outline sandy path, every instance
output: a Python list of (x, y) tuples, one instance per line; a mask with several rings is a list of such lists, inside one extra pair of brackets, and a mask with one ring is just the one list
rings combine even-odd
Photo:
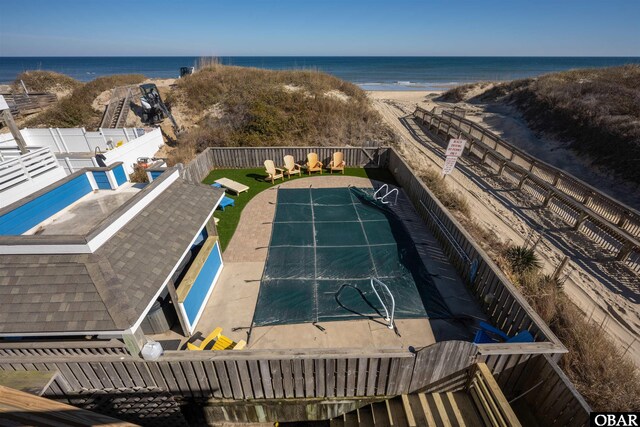
[[(564, 253), (558, 246), (583, 248), (565, 270), (567, 278), (563, 287), (568, 297), (592, 319), (606, 330), (640, 367), (640, 303), (632, 296), (637, 294), (638, 278), (625, 271), (615, 271), (615, 263), (604, 261), (593, 261), (594, 244), (579, 234), (555, 231), (543, 237), (537, 247), (537, 252), (545, 262), (545, 271), (550, 273), (562, 260)], [(471, 174), (467, 176), (458, 169), (447, 179), (453, 188), (466, 196), (477, 223), (495, 232), (503, 241), (521, 244), (531, 232), (532, 228), (541, 225), (554, 229), (554, 215), (546, 211), (537, 210), (527, 195), (521, 192), (504, 191), (510, 187), (491, 177), (492, 173), (488, 169), (469, 158), (463, 158), (461, 162)], [(430, 99), (434, 93), (422, 92), (369, 92), (375, 107), (402, 138), (404, 155), (410, 159), (420, 159), (419, 168), (442, 168), (442, 148), (421, 131), (412, 121), (402, 121), (402, 117), (412, 112), (417, 104), (430, 109), (435, 105)], [(601, 282), (596, 276), (601, 277), (605, 280), (609, 277), (620, 277), (620, 281)], [(631, 293), (620, 292), (615, 286), (631, 289)]]

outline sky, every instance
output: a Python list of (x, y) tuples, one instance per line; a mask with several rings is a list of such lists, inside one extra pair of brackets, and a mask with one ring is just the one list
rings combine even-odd
[(640, 56), (640, 0), (400, 0), (390, 1), (368, 0), (192, 0), (188, 1), (148, 0), (2, 0), (0, 16), (0, 56), (281, 56), (629, 56)]

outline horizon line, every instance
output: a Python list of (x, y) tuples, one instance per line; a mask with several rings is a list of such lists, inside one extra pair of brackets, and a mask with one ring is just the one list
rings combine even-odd
[(224, 58), (228, 57), (265, 58), (293, 58), (297, 57), (314, 58), (640, 58), (640, 55), (295, 55), (290, 55), (191, 55), (58, 55), (54, 56), (50, 55), (6, 56), (0, 55), (0, 58), (169, 58), (173, 57), (178, 58), (191, 58), (195, 57), (200, 58)]

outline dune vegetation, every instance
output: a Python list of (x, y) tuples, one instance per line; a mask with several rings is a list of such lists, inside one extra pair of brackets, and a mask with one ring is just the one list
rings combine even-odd
[[(640, 183), (640, 111), (640, 65), (627, 65), (626, 66), (592, 69), (583, 69), (549, 74), (536, 78), (518, 80), (491, 85), (484, 83), (464, 85), (448, 91), (439, 99), (450, 102), (506, 103), (514, 106), (533, 130), (567, 142), (573, 150), (590, 158), (594, 165), (608, 168), (624, 179)], [(484, 85), (484, 90), (478, 91), (478, 85)]]
[(562, 290), (562, 284), (553, 278), (541, 272), (539, 262), (534, 260), (525, 263), (528, 268), (523, 267), (523, 257), (514, 257), (514, 253), (524, 251), (519, 247), (507, 247), (504, 251), (504, 259), (497, 261), (525, 296), (534, 309), (550, 327), (569, 351), (560, 361), (560, 365), (582, 395), (595, 411), (633, 411), (640, 408), (640, 374), (631, 360), (624, 356), (626, 352), (615, 345), (602, 327), (588, 318), (568, 298)]
[[(101, 77), (87, 83), (82, 83), (62, 74), (47, 72), (44, 76), (39, 74), (35, 81), (47, 91), (59, 84), (72, 85), (73, 89), (69, 95), (61, 99), (51, 107), (44, 111), (27, 119), (24, 123), (24, 127), (84, 127), (88, 129), (94, 129), (99, 125), (103, 112), (94, 109), (92, 104), (96, 97), (104, 91), (120, 86), (140, 83), (146, 78), (142, 75), (117, 75)], [(26, 72), (21, 75), (30, 75), (37, 72)], [(70, 83), (69, 79), (76, 83)], [(20, 75), (17, 81), (19, 84)]]
[(192, 117), (202, 117), (199, 121), (178, 136), (177, 149), (172, 152), (175, 161), (182, 161), (210, 146), (247, 146), (364, 145), (367, 141), (388, 142), (395, 137), (372, 107), (364, 91), (353, 84), (317, 71), (299, 70), (277, 71), (212, 64), (187, 77), (178, 80), (176, 86), (167, 96), (167, 102), (174, 109), (178, 108)]
[(23, 92), (22, 81), (30, 92), (45, 93), (45, 92), (54, 93), (63, 93), (75, 89), (82, 84), (73, 78), (63, 74), (50, 71), (36, 70), (34, 71), (26, 71), (19, 74), (13, 84), (13, 91), (17, 93)]

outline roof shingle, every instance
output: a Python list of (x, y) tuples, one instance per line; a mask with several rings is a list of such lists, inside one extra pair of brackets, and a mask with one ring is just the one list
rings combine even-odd
[(0, 258), (0, 333), (78, 332), (125, 330), (136, 322), (190, 247), (191, 243), (207, 220), (224, 191), (177, 179), (137, 215), (133, 218), (93, 254), (51, 255), (5, 255)]

